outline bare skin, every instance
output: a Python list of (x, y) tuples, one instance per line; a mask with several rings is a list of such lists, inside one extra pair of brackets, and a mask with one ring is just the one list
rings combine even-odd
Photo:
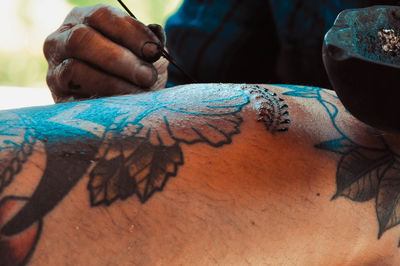
[[(0, 154), (1, 170), (8, 169), (8, 160), (18, 156), (22, 159), (29, 155), (29, 147), (34, 147), (20, 171), (15, 173), (0, 194), (0, 201), (12, 195), (28, 197), (19, 201), (9, 199), (6, 203), (24, 202), (13, 206), (5, 213), (3, 202), (0, 209), (0, 248), (12, 250), (12, 240), (19, 239), (17, 247), (31, 239), (27, 234), (43, 222), (41, 234), (33, 252), (27, 261), (29, 265), (100, 265), (360, 265), (397, 265), (400, 261), (398, 245), (400, 230), (393, 213), (385, 212), (397, 206), (394, 200), (382, 201), (382, 196), (391, 195), (398, 179), (397, 159), (380, 160), (382, 154), (398, 154), (400, 139), (398, 135), (379, 132), (356, 120), (346, 111), (332, 92), (308, 87), (217, 85), (191, 85), (161, 91), (156, 94), (144, 94), (63, 104), (45, 108), (0, 113), (2, 120), (13, 126), (1, 131), (3, 141), (9, 131), (14, 144), (7, 149), (4, 142)], [(28, 133), (29, 145), (18, 148), (26, 131), (18, 126), (14, 113), (30, 122), (29, 117), (38, 123), (25, 127), (37, 133)], [(129, 180), (142, 180), (142, 162), (152, 157), (150, 174), (144, 178), (149, 189), (138, 183), (130, 190)], [(343, 178), (360, 176), (369, 168), (369, 176), (357, 183), (346, 183)], [(380, 178), (380, 184), (373, 194), (371, 188), (375, 177)], [(76, 169), (88, 162), (75, 180)], [(108, 120), (113, 121), (109, 129), (102, 128)], [(128, 173), (130, 179), (123, 181), (124, 173)], [(367, 200), (361, 200), (362, 196), (373, 195)], [(86, 136), (83, 130), (94, 133)], [(27, 254), (17, 248), (18, 254)], [(51, 189), (52, 179), (56, 185)], [(68, 191), (59, 189), (68, 186)]]
[(167, 71), (168, 61), (160, 57), (160, 52), (157, 45), (165, 46), (165, 34), (161, 26), (154, 24), (147, 26), (132, 18), (120, 9), (105, 5), (97, 5), (89, 7), (79, 7), (72, 10), (65, 20), (62, 26), (47, 38), (44, 45), (44, 53), (49, 65), (47, 77), (47, 82), (56, 103), (80, 99), (137, 93), (147, 90), (164, 88), (167, 80)]

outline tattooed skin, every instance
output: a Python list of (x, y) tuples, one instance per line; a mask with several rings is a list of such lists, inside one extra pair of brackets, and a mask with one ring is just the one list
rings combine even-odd
[[(0, 260), (1, 264), (6, 266), (11, 265), (23, 265), (27, 263), (29, 259), (32, 254), (41, 234), (42, 226), (42, 219), (39, 219), (38, 221), (18, 235), (18, 237), (9, 237), (11, 238), (0, 237)], [(30, 198), (24, 197), (9, 196), (3, 198), (0, 202), (0, 227), (12, 216), (14, 211), (21, 208)]]
[[(267, 89), (256, 86), (232, 85), (210, 85), (198, 84), (128, 97), (124, 96), (63, 104), (47, 107), (0, 112), (0, 223), (0, 261), (7, 265), (23, 265), (28, 262), (39, 240), (45, 218), (70, 192), (84, 176), (88, 176), (86, 188), (91, 207), (112, 205), (115, 201), (136, 198), (144, 204), (156, 193), (168, 186), (168, 180), (178, 175), (179, 169), (184, 163), (185, 156), (181, 144), (191, 145), (201, 143), (217, 148), (235, 141), (234, 136), (239, 134), (242, 122), (241, 111), (250, 101), (256, 110), (256, 119), (272, 134), (284, 134), (290, 129), (289, 106), (283, 101), (289, 97), (304, 98), (317, 103), (323, 107), (339, 137), (316, 144), (316, 148), (337, 154), (339, 158), (336, 176), (337, 190), (331, 200), (344, 197), (356, 202), (376, 201), (376, 210), (379, 227), (378, 239), (388, 230), (400, 223), (399, 204), (400, 200), (399, 173), (399, 156), (391, 150), (383, 137), (377, 137), (381, 148), (369, 147), (358, 143), (345, 133), (338, 122), (338, 108), (327, 100), (337, 96), (320, 88), (280, 85), (286, 92), (279, 95)], [(33, 193), (27, 195), (7, 195), (6, 192), (36, 150), (44, 150), (46, 163), (40, 181)]]
[[(135, 194), (143, 204), (156, 192), (163, 189), (169, 178), (176, 176), (179, 166), (185, 162), (180, 143), (193, 144), (202, 142), (214, 147), (218, 147), (232, 142), (233, 135), (240, 133), (239, 127), (242, 122), (239, 112), (249, 101), (248, 90), (242, 90), (243, 86), (237, 85), (198, 85), (138, 95), (135, 101), (125, 96), (71, 103), (59, 105), (55, 108), (49, 107), (41, 108), (39, 112), (34, 112), (30, 109), (0, 113), (2, 123), (0, 152), (2, 156), (0, 182), (0, 194), (11, 183), (31, 154), (37, 141), (43, 143), (46, 155), (46, 165), (40, 182), (32, 195), (28, 198), (5, 197), (0, 203), (0, 237), (0, 261), (7, 261), (6, 265), (23, 264), (27, 262), (39, 238), (42, 220), (72, 189), (92, 165), (89, 175), (88, 188), (91, 206), (108, 205), (119, 199), (124, 200)], [(18, 247), (12, 244), (13, 236), (22, 238), (27, 247)]]
[[(276, 93), (271, 93), (268, 89), (264, 88), (260, 88), (259, 86), (255, 86), (250, 89), (249, 93), (253, 96), (252, 100), (255, 104), (258, 111), (259, 118), (258, 121), (264, 123), (267, 130), (273, 132), (284, 131), (288, 131), (288, 126), (291, 122), (288, 118), (289, 114), (288, 110), (288, 105), (285, 104), (283, 99), (278, 97)], [(242, 89), (247, 89), (246, 87)]]
[(336, 178), (337, 190), (331, 199), (334, 200), (340, 197), (344, 197), (356, 202), (365, 202), (371, 200), (375, 200), (376, 213), (379, 224), (378, 240), (383, 233), (400, 223), (400, 156), (390, 149), (383, 136), (379, 136), (378, 139), (384, 148), (377, 148), (365, 146), (357, 143), (344, 133), (336, 121), (338, 114), (338, 108), (324, 97), (324, 94), (328, 94), (332, 97), (337, 97), (322, 89), (313, 87), (283, 86), (291, 91), (282, 94), (288, 96), (306, 98), (318, 101), (324, 108), (328, 114), (333, 125), (340, 137), (336, 139), (328, 140), (322, 143), (315, 145), (316, 148), (325, 150), (339, 154), (340, 158), (337, 169)]
[[(32, 119), (38, 124), (32, 125), (35, 129), (35, 138), (46, 142), (47, 165), (40, 183), (29, 201), (16, 216), (11, 219), (1, 230), (2, 234), (10, 236), (23, 231), (57, 205), (80, 179), (94, 161), (96, 165), (91, 172), (88, 187), (92, 206), (103, 204), (108, 205), (119, 198), (123, 200), (135, 194), (143, 203), (156, 191), (162, 190), (169, 177), (176, 176), (178, 166), (184, 163), (180, 143), (194, 144), (200, 141), (215, 147), (230, 143), (233, 135), (239, 133), (239, 126), (242, 121), (238, 113), (249, 100), (247, 95), (238, 87), (226, 86), (208, 86), (194, 97), (187, 97), (197, 87), (183, 88), (141, 95), (135, 103), (125, 97), (118, 97), (65, 105), (61, 112), (49, 115), (43, 119)], [(57, 128), (57, 132), (48, 132), (48, 128)], [(182, 124), (186, 130), (177, 130)], [(59, 169), (63, 169), (63, 175), (58, 174)], [(232, 90), (227, 94), (223, 92), (227, 89)], [(63, 117), (72, 118), (66, 121)]]

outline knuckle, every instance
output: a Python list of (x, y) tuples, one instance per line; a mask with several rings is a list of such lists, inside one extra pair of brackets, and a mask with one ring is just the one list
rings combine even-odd
[(56, 81), (55, 76), (53, 71), (49, 71), (47, 74), (46, 79), (46, 81), (52, 95), (54, 101), (57, 102), (57, 100), (63, 93), (62, 94), (62, 89), (58, 86), (58, 82)]
[(105, 20), (111, 16), (112, 16), (112, 7), (104, 4), (98, 4), (94, 6), (93, 6), (92, 10), (86, 15), (83, 21), (84, 24), (89, 24), (87, 25), (96, 24), (98, 21)]
[(96, 10), (103, 9), (107, 9), (111, 8), (111, 6), (106, 4), (100, 3), (95, 5), (94, 4), (93, 9)]
[(43, 47), (43, 51), (45, 56), (47, 60), (51, 59), (56, 52), (57, 43), (56, 38), (56, 33), (53, 33), (46, 38)]
[(68, 88), (68, 83), (73, 79), (73, 75), (75, 66), (75, 60), (73, 59), (67, 59), (57, 66), (53, 68), (49, 68), (48, 73), (47, 71), (46, 81), (53, 95), (54, 97), (54, 95), (58, 97), (61, 95), (67, 94), (69, 93)]
[(71, 23), (76, 24), (80, 23), (80, 22), (84, 16), (85, 12), (86, 14), (87, 7), (74, 7), (68, 14), (65, 19), (64, 22), (64, 24)]
[(78, 6), (79, 7), (75, 7), (70, 11), (69, 15), (74, 15), (78, 13), (82, 13), (81, 12), (83, 8)]
[(57, 72), (56, 76), (58, 80), (58, 83), (64, 88), (66, 85), (71, 79), (73, 75), (74, 65), (75, 67), (76, 63), (74, 59), (65, 59), (57, 68)]
[(65, 49), (70, 52), (73, 52), (77, 50), (81, 45), (85, 45), (85, 43), (89, 41), (88, 39), (90, 32), (89, 28), (86, 26), (81, 24), (75, 26), (70, 29), (65, 41)]
[(55, 83), (54, 73), (53, 70), (51, 70), (49, 69), (46, 76), (46, 81), (50, 89), (53, 90)]
[(80, 17), (82, 13), (83, 9), (82, 7), (74, 7), (67, 15), (64, 21), (65, 22), (72, 21), (76, 21), (76, 19)]

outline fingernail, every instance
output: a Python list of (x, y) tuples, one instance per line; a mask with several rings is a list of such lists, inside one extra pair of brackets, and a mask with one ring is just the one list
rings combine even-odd
[(160, 57), (161, 56), (160, 51), (159, 44), (158, 44), (154, 42), (147, 42), (143, 45), (142, 50), (142, 58), (151, 63), (157, 61)]
[(140, 65), (142, 66), (139, 66), (135, 74), (135, 77), (137, 85), (144, 87), (150, 87), (156, 82), (157, 78), (157, 73), (155, 69), (151, 67), (144, 65)]

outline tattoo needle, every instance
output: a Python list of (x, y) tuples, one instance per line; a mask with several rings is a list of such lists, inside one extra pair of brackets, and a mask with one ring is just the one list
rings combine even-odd
[[(162, 56), (165, 58), (181, 72), (189, 81), (193, 83), (197, 83), (197, 81), (188, 73), (179, 65), (176, 61), (162, 46), (158, 44), (158, 47), (160, 51)], [(122, 0), (117, 0), (120, 4), (131, 17), (137, 20), (138, 20), (136, 17), (123, 2)]]

